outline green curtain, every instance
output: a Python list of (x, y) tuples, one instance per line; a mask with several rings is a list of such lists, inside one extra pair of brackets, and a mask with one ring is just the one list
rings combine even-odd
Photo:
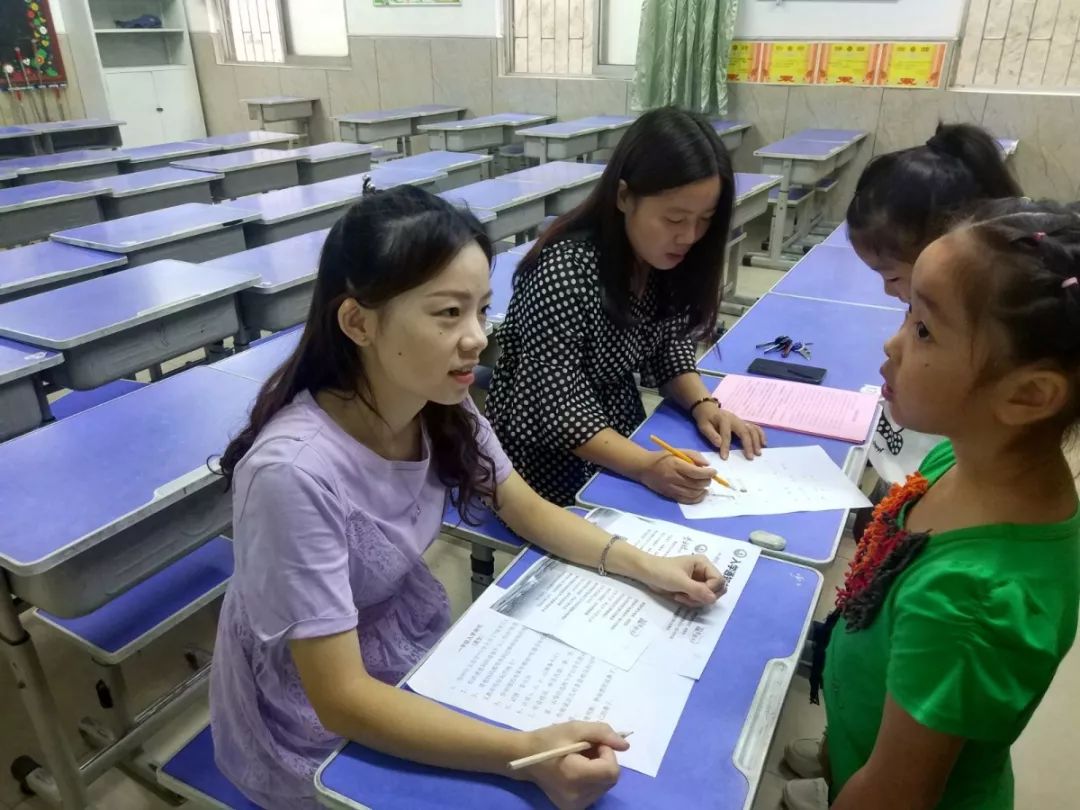
[(635, 109), (647, 109), (670, 104), (708, 114), (721, 115), (727, 112), (727, 70), (739, 0), (643, 0), (632, 103)]

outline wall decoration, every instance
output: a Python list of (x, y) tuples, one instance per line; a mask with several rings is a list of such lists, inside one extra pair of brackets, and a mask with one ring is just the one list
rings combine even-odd
[(48, 0), (0, 0), (0, 66), (3, 70), (3, 82), (0, 87), (4, 92), (35, 87), (64, 86), (66, 77)]
[(791, 41), (780, 41), (764, 43), (761, 59), (760, 81), (764, 83), (772, 83), (798, 85), (814, 83), (815, 71), (820, 44), (816, 43)]
[(823, 43), (818, 67), (816, 84), (857, 86), (874, 84), (880, 53), (883, 47), (879, 44), (864, 42)]
[(738, 40), (732, 43), (728, 73), (729, 82), (798, 85), (855, 86), (882, 86), (917, 89), (936, 88), (943, 86), (951, 44), (944, 42), (886, 42), (864, 41), (836, 42)]
[(946, 52), (945, 44), (924, 43), (886, 44), (879, 66), (877, 84), (892, 87), (935, 88), (941, 85)]

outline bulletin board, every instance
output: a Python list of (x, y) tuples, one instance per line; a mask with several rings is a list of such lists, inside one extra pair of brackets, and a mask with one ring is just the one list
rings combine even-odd
[(48, 0), (0, 0), (0, 64), (3, 68), (0, 78), (0, 90), (13, 91), (28, 87), (60, 86), (67, 82), (54, 25), (53, 17)]

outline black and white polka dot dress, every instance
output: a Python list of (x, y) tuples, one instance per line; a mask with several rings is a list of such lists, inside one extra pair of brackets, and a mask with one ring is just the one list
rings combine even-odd
[(621, 328), (603, 308), (598, 273), (598, 248), (591, 242), (568, 238), (545, 248), (535, 269), (518, 278), (498, 339), (502, 349), (487, 401), (487, 415), (515, 468), (539, 494), (558, 505), (570, 505), (596, 468), (570, 452), (607, 427), (628, 436), (645, 418), (633, 373), (659, 386), (680, 375), (695, 370), (695, 345), (685, 336), (686, 317), (659, 317), (663, 283), (654, 271), (643, 296), (632, 303), (633, 327)]

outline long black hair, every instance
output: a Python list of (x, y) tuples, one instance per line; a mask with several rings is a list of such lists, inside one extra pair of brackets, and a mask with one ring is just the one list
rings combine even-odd
[[(400, 294), (433, 279), (465, 246), (476, 242), (491, 261), (492, 246), (477, 218), (428, 193), (408, 185), (381, 192), (368, 193), (345, 213), (330, 230), (322, 250), (311, 306), (302, 338), (294, 353), (264, 384), (254, 404), (248, 425), (232, 440), (219, 460), (221, 473), (230, 487), (235, 469), (267, 423), (301, 391), (316, 393), (327, 388), (359, 398), (369, 409), (376, 411), (358, 348), (338, 327), (338, 309), (350, 297), (366, 308), (378, 308)], [(481, 450), (476, 437), (477, 419), (463, 406), (427, 402), (420, 415), (430, 440), (433, 463), (441, 481), (451, 489), (451, 497), (465, 519), (473, 523), (478, 500), (495, 498), (494, 461)]]
[(954, 222), (972, 206), (984, 200), (1022, 196), (1021, 188), (1008, 169), (1002, 150), (994, 139), (982, 128), (965, 124), (951, 125), (939, 124), (933, 137), (923, 145), (882, 155), (871, 161), (860, 177), (846, 216), (851, 242), (872, 251), (911, 264), (928, 244), (944, 234)]
[(634, 196), (651, 196), (716, 176), (722, 181), (719, 203), (705, 235), (694, 244), (678, 268), (661, 276), (662, 305), (665, 315), (688, 315), (688, 333), (703, 333), (715, 327), (719, 303), (721, 281), (735, 197), (734, 176), (730, 156), (707, 117), (670, 106), (643, 113), (629, 128), (616, 147), (599, 182), (585, 202), (553, 223), (519, 264), (517, 274), (528, 274), (538, 265), (541, 252), (548, 245), (580, 235), (593, 240), (599, 247), (599, 278), (605, 310), (620, 326), (630, 326), (632, 268), (635, 260), (623, 216), (616, 203), (621, 180)]

